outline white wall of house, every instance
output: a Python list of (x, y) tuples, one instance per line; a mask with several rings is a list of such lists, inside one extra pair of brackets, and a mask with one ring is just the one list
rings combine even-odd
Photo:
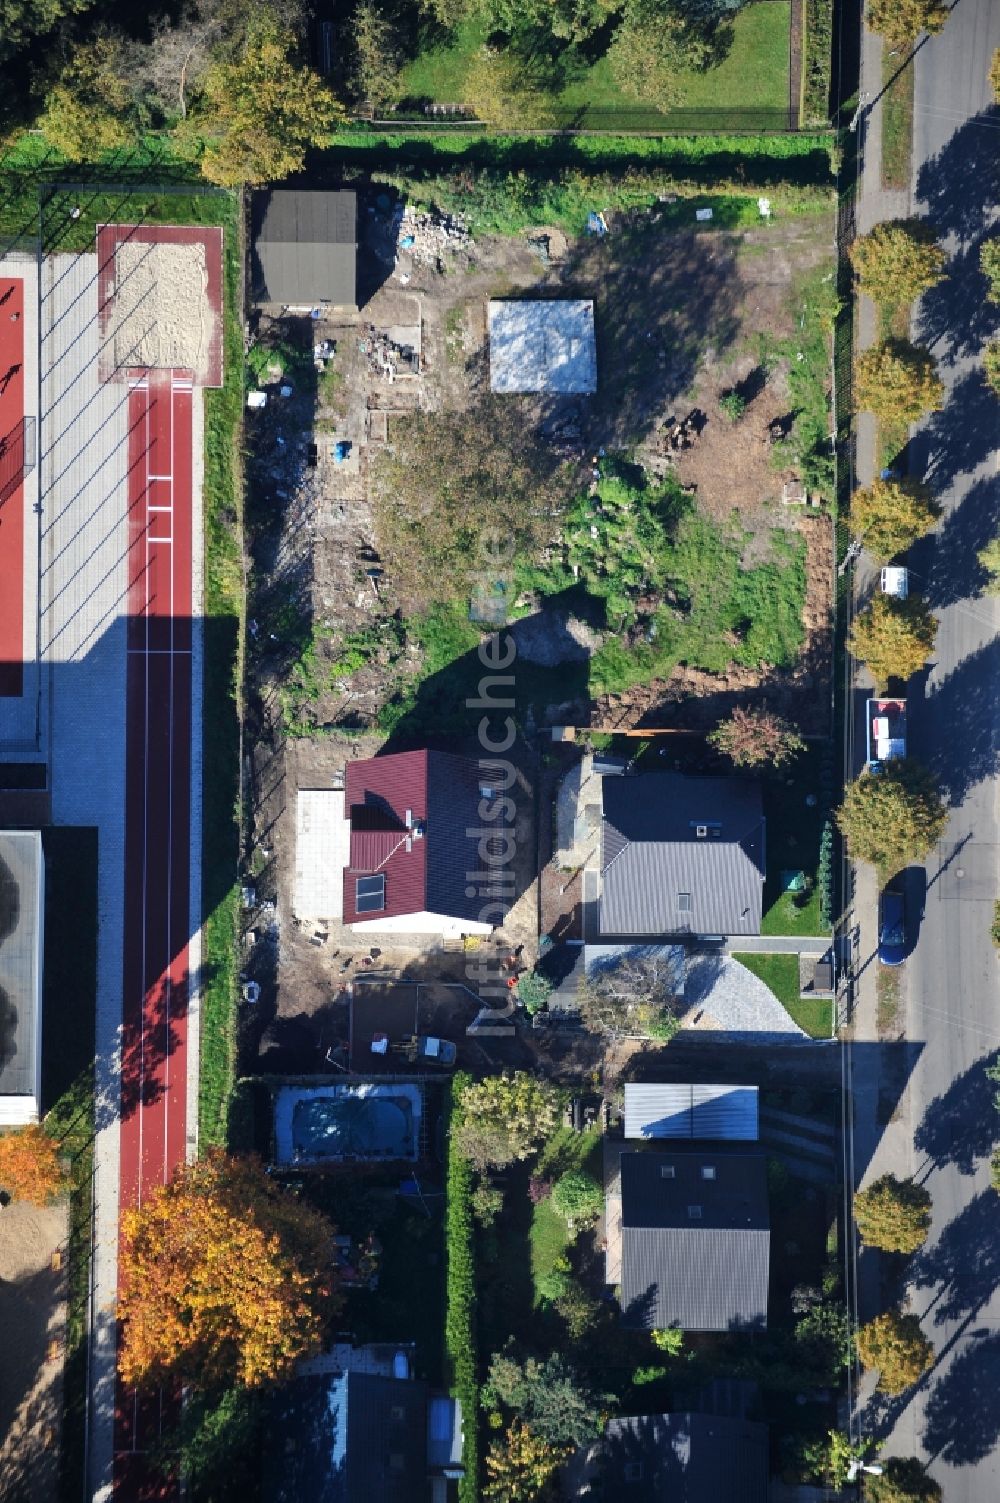
[(491, 934), (493, 925), (424, 911), (422, 912), (356, 922), (350, 926), (354, 932), (381, 934), (393, 933), (414, 934), (428, 934), (457, 939), (467, 934), (486, 935)]

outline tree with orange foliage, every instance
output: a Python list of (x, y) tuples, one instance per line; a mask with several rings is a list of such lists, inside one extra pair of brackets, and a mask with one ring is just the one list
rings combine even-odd
[(124, 1382), (141, 1386), (178, 1378), (202, 1388), (229, 1381), (254, 1388), (286, 1375), (298, 1358), (319, 1348), (326, 1323), (341, 1306), (331, 1260), (334, 1229), (327, 1219), (267, 1176), (259, 1158), (232, 1158), (214, 1149), (202, 1159), (178, 1170), (172, 1182), (122, 1217), (119, 1311), (124, 1330), (118, 1365)]
[(67, 1176), (61, 1163), (59, 1146), (39, 1123), (0, 1134), (0, 1187), (15, 1199), (21, 1199), (38, 1206), (45, 1205), (58, 1197), (67, 1188)]

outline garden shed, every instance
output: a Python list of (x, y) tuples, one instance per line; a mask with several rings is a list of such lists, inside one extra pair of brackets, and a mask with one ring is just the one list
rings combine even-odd
[(354, 309), (357, 305), (356, 271), (357, 251), (357, 213), (355, 192), (277, 189), (255, 193), (252, 208), (252, 289), (256, 303), (306, 308), (326, 304)]

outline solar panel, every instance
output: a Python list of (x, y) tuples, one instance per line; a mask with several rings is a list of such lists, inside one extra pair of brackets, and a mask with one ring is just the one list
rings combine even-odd
[(381, 911), (385, 908), (385, 878), (384, 874), (356, 878), (356, 901), (355, 906), (358, 913)]

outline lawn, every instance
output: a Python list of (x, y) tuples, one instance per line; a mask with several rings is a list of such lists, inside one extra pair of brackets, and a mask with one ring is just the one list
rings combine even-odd
[[(530, 1235), (531, 1273), (536, 1309), (542, 1302), (540, 1282), (555, 1270), (573, 1242), (565, 1219), (554, 1210), (548, 1198), (533, 1207)], [(534, 1176), (552, 1180), (570, 1169), (585, 1168), (598, 1179), (601, 1175), (601, 1136), (596, 1130), (578, 1133), (569, 1127), (562, 1127), (555, 1132), (545, 1145), (534, 1168)]]
[[(689, 72), (680, 76), (677, 104), (665, 115), (623, 95), (615, 83), (605, 57), (591, 61), (571, 48), (560, 57), (559, 77), (553, 87), (558, 125), (605, 129), (620, 126), (637, 130), (660, 130), (670, 126), (697, 125), (702, 119), (720, 127), (784, 128), (789, 104), (789, 42), (790, 6), (787, 0), (769, 0), (751, 5), (735, 17), (732, 48), (726, 60), (706, 73)], [(470, 58), (487, 37), (482, 22), (471, 22), (457, 30), (450, 45), (424, 51), (403, 70), (404, 114), (408, 103), (461, 103), (463, 82)]]
[(806, 1033), (815, 1038), (828, 1038), (832, 1036), (832, 1003), (830, 999), (801, 997), (799, 993), (799, 956), (792, 954), (734, 953), (733, 958), (742, 964), (769, 987), (793, 1019)]
[[(784, 775), (773, 774), (762, 781), (766, 831), (766, 874), (762, 928), (763, 935), (823, 935), (830, 932), (830, 926), (822, 921), (819, 883), (820, 843), (833, 793), (833, 757), (826, 747), (813, 744), (797, 757)], [(782, 873), (803, 871), (807, 884), (802, 892), (782, 891)]]

